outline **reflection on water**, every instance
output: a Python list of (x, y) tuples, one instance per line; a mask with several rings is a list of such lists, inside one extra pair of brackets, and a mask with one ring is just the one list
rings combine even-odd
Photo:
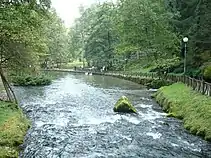
[[(39, 158), (43, 157), (47, 158), (58, 157), (67, 158), (74, 157), (78, 158), (85, 157), (95, 158), (102, 157), (116, 158), (129, 157), (151, 157), (170, 158), (176, 157), (180, 158), (211, 157), (210, 153), (210, 144), (197, 137), (190, 135), (182, 126), (181, 121), (171, 118), (166, 118), (160, 107), (150, 98), (151, 92), (147, 90), (142, 86), (128, 81), (106, 76), (87, 76), (82, 74), (78, 75), (66, 74), (64, 76), (55, 80), (52, 85), (43, 87), (16, 87), (16, 93), (22, 107), (32, 121), (33, 125), (26, 136), (24, 152), (19, 156), (25, 158), (35, 157)], [(122, 94), (128, 96), (137, 109), (139, 114), (118, 114), (113, 112), (113, 106)]]

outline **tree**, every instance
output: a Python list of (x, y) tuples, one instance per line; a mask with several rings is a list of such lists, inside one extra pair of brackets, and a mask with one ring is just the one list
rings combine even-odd
[(171, 57), (175, 52), (178, 52), (177, 46), (178, 44), (178, 39), (176, 35), (172, 30), (169, 24), (169, 20), (171, 16), (165, 9), (164, 1), (160, 0), (159, 1), (155, 0), (121, 0), (118, 4), (118, 9), (116, 21), (117, 21), (117, 29), (119, 32), (120, 42), (117, 49), (121, 54), (121, 52), (125, 53), (132, 52), (136, 53), (136, 52), (144, 54), (141, 56), (147, 56), (149, 60), (157, 60), (161, 58)]
[(206, 52), (207, 52), (211, 53), (211, 39), (209, 35), (211, 33), (210, 29), (211, 25), (211, 1), (207, 0), (192, 0), (188, 1), (176, 0), (167, 0), (168, 7), (171, 11), (172, 12), (176, 13), (172, 21), (172, 25), (175, 29), (175, 31), (179, 33), (181, 38), (185, 36), (188, 36), (190, 40), (189, 41), (189, 48), (188, 50), (189, 64), (195, 64), (192, 66), (197, 66), (197, 67), (201, 65), (209, 59), (209, 57), (207, 57)]
[(112, 62), (111, 61), (113, 57), (114, 53), (114, 43), (116, 39), (116, 33), (114, 32), (113, 13), (114, 7), (113, 3), (104, 3), (102, 4), (96, 4), (91, 6), (91, 8), (85, 9), (81, 9), (81, 16), (76, 22), (75, 26), (71, 29), (72, 31), (72, 35), (71, 42), (72, 40), (71, 44), (78, 43), (71, 47), (73, 47), (78, 48), (74, 50), (81, 52), (83, 58), (84, 56), (88, 62), (88, 63), (92, 63), (92, 65), (99, 67), (101, 67), (105, 65), (111, 67)]
[(53, 10), (48, 13), (48, 19), (45, 23), (44, 33), (46, 38), (46, 42), (49, 50), (47, 54), (44, 58), (45, 66), (50, 66), (46, 63), (52, 62), (50, 63), (54, 66), (56, 64), (58, 68), (61, 64), (62, 63), (67, 62), (70, 57), (69, 58), (68, 45), (67, 30), (65, 27), (63, 22), (58, 16), (54, 10)]
[(50, 0), (43, 0), (38, 2), (34, 0), (29, 2), (27, 1), (20, 1), (16, 0), (12, 1), (5, 1), (7, 0), (0, 2), (1, 13), (0, 16), (0, 30), (1, 28), (0, 37), (0, 74), (7, 94), (10, 101), (15, 100), (14, 94), (4, 74), (5, 68), (10, 69), (12, 68), (18, 70), (18, 68), (29, 68), (29, 65), (37, 62), (40, 55), (47, 51), (47, 47), (45, 43), (44, 44), (44, 39), (40, 33), (40, 29), (42, 25), (43, 19), (43, 15), (46, 10), (50, 5)]

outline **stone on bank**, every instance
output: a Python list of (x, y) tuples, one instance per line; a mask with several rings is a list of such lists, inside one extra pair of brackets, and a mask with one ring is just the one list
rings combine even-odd
[(114, 110), (113, 108), (114, 112), (132, 113), (137, 113), (137, 111), (134, 107), (130, 102), (128, 98), (126, 96), (122, 96), (117, 102), (115, 105)]

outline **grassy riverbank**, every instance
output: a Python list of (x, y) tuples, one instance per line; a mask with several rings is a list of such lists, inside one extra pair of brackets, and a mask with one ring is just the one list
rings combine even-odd
[(18, 157), (19, 150), (19, 144), (20, 146), (23, 142), (25, 134), (29, 127), (29, 122), (23, 114), (16, 104), (8, 102), (0, 101), (0, 157), (3, 157), (14, 158)]
[(169, 113), (169, 116), (172, 116), (178, 118), (183, 119), (184, 123), (184, 127), (189, 130), (192, 134), (195, 134), (201, 136), (207, 140), (211, 141), (211, 97), (206, 96), (198, 93), (194, 91), (189, 87), (181, 83), (175, 83), (175, 84), (168, 86), (160, 88), (156, 94), (155, 93), (155, 97), (158, 103), (162, 106), (165, 111)]

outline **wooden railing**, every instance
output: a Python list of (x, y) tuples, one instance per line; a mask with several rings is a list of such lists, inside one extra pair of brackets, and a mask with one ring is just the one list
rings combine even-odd
[(109, 72), (116, 75), (113, 76), (120, 76), (122, 75), (126, 77), (143, 77), (159, 79), (163, 79), (174, 83), (179, 82), (181, 82), (187, 85), (188, 86), (193, 88), (193, 90), (200, 92), (202, 94), (209, 96), (211, 96), (211, 83), (205, 82), (204, 80), (200, 80), (193, 78), (192, 78), (188, 76), (181, 75), (165, 74), (159, 75), (156, 73), (142, 73), (122, 72)]

